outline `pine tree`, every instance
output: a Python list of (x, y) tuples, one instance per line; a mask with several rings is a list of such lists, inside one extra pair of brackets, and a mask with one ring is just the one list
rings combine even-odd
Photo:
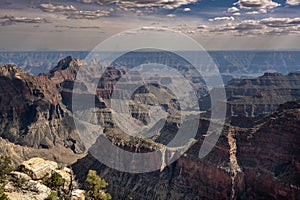
[(87, 199), (102, 200), (111, 200), (111, 198), (112, 198), (110, 194), (106, 192), (105, 188), (108, 186), (108, 183), (104, 180), (99, 177), (94, 170), (89, 170), (86, 180), (87, 185), (88, 183)]

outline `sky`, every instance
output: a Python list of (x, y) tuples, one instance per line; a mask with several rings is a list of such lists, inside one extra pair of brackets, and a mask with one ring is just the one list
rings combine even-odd
[(122, 0), (64, 0), (56, 1), (34, 0), (0, 0), (0, 50), (18, 51), (37, 50), (90, 50), (106, 39), (114, 35), (127, 30), (144, 27), (150, 27), (165, 28), (182, 32), (195, 40), (207, 50), (290, 50), (295, 49), (300, 50), (300, 0)]

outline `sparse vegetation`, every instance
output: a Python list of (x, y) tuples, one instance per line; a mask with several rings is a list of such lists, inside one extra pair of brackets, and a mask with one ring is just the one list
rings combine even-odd
[(86, 180), (87, 185), (88, 183), (88, 188), (86, 198), (89, 200), (111, 200), (111, 198), (112, 198), (110, 194), (106, 192), (106, 188), (108, 185), (108, 183), (104, 180), (99, 177), (94, 170), (89, 170)]
[(7, 176), (13, 169), (11, 158), (9, 156), (1, 155), (0, 156), (0, 200), (9, 200), (8, 196), (4, 193), (5, 182), (7, 178)]
[(14, 186), (20, 188), (26, 184), (26, 182), (25, 178), (21, 178), (11, 177), (9, 179), (12, 183), (13, 181)]
[(44, 184), (50, 188), (54, 190), (60, 190), (64, 185), (65, 181), (59, 173), (55, 172), (49, 177), (48, 175), (44, 177), (42, 181), (43, 183)]
[[(12, 175), (8, 176), (12, 171), (17, 170), (12, 166), (12, 162), (9, 156), (0, 155), (0, 200), (9, 200), (8, 196), (4, 192), (5, 184), (9, 183), (13, 184), (15, 188), (20, 188), (24, 189), (24, 185), (26, 185), (27, 181), (25, 178)], [(41, 180), (42, 183), (51, 189), (50, 195), (45, 200), (70, 200), (72, 191), (71, 187), (68, 189), (66, 189), (66, 181), (59, 172), (53, 172), (53, 173), (45, 175)], [(85, 195), (87, 200), (111, 200), (112, 198), (110, 194), (106, 190), (108, 183), (97, 175), (96, 171), (93, 170), (89, 170), (86, 180), (85, 179), (86, 185), (86, 191)]]
[(2, 183), (0, 183), (0, 200), (9, 200), (8, 196), (4, 193), (4, 189), (5, 185)]
[(11, 158), (9, 156), (1, 155), (0, 156), (0, 183), (1, 183), (6, 179), (8, 174), (13, 171), (13, 168)]
[(63, 188), (66, 181), (63, 178), (59, 173), (55, 172), (50, 176), (48, 174), (42, 179), (42, 183), (51, 189), (52, 189), (51, 193), (48, 197), (47, 200), (64, 200), (69, 198), (69, 196), (63, 192)]
[(61, 200), (58, 196), (57, 192), (52, 190), (51, 193), (45, 200)]

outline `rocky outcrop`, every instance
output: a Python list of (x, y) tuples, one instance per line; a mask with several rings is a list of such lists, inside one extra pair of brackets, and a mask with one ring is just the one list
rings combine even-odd
[(76, 200), (85, 200), (85, 195), (84, 197), (85, 192), (79, 189), (76, 182), (71, 169), (66, 167), (62, 168), (59, 168), (58, 163), (40, 158), (36, 157), (29, 160), (25, 161), (17, 168), (20, 171), (14, 171), (9, 174), (8, 178), (5, 183), (4, 191), (8, 198), (12, 200), (43, 200), (50, 196), (54, 191), (54, 189), (58, 189), (58, 186), (50, 185), (56, 183), (47, 184), (46, 177), (51, 178), (54, 173), (58, 173), (64, 181), (63, 187), (60, 193), (61, 197), (67, 196), (71, 199)]
[[(175, 162), (165, 167), (163, 171), (157, 171), (149, 173), (137, 174), (126, 173), (111, 169), (100, 163), (90, 155), (80, 160), (72, 166), (76, 175), (79, 180), (84, 178), (89, 169), (94, 169), (110, 183), (108, 190), (115, 199), (129, 198), (148, 199), (252, 199), (300, 199), (299, 167), (300, 137), (299, 131), (300, 117), (300, 102), (294, 102), (282, 105), (278, 111), (271, 115), (264, 117), (251, 118), (252, 124), (244, 128), (227, 124), (218, 142), (212, 151), (203, 159), (198, 159), (198, 153), (202, 142), (207, 125), (206, 120), (201, 120), (199, 132), (197, 136), (197, 142), (181, 157)], [(115, 144), (121, 148), (134, 151), (134, 146), (126, 148), (128, 144), (112, 140)], [(245, 119), (245, 124), (248, 120), (245, 118), (241, 118), (241, 120)], [(149, 164), (156, 161), (149, 160)]]
[[(256, 78), (248, 79), (234, 79), (228, 82), (228, 83), (225, 87), (227, 99), (227, 116), (236, 116), (240, 115), (248, 117), (255, 117), (261, 114), (269, 114), (276, 111), (280, 105), (288, 101), (295, 101), (300, 99), (300, 72), (294, 72), (287, 75), (283, 75), (279, 73), (266, 73), (262, 76)], [(209, 97), (206, 97), (201, 100), (204, 108), (209, 109)], [(211, 91), (211, 93), (218, 93), (219, 89), (216, 88)], [(218, 109), (217, 103), (214, 109)]]
[(300, 199), (300, 184), (299, 180), (300, 174), (299, 166), (300, 160), (300, 136), (299, 132), (300, 128), (300, 101), (281, 105), (279, 110), (273, 114), (265, 118), (257, 119), (256, 124), (252, 129), (243, 129), (237, 128), (235, 131), (237, 143), (237, 150), (238, 162), (244, 173), (246, 193), (247, 199), (256, 199), (260, 198), (269, 199)]
[(85, 200), (85, 191), (83, 190), (78, 189), (73, 191), (72, 190), (72, 195), (71, 200)]
[[(214, 150), (207, 157), (202, 160), (198, 158), (199, 149), (203, 140), (202, 132), (206, 130), (208, 125), (207, 121), (203, 120), (200, 126), (198, 142), (194, 144), (188, 152), (172, 164), (168, 164), (162, 169), (150, 173), (132, 174), (118, 171), (107, 167), (99, 162), (90, 155), (80, 160), (72, 166), (77, 178), (83, 181), (86, 174), (89, 169), (97, 170), (100, 176), (104, 178), (109, 183), (108, 190), (112, 195), (114, 199), (132, 198), (143, 199), (187, 199), (230, 199), (232, 191), (232, 182), (230, 174), (229, 155), (230, 147), (228, 143), (226, 135), (222, 135)], [(156, 143), (143, 142), (137, 144), (143, 144), (141, 150), (139, 145), (133, 145), (134, 141), (128, 142), (113, 137), (112, 142), (119, 147), (133, 152), (144, 152), (151, 151), (155, 148), (161, 148)], [(148, 164), (155, 164), (155, 158), (149, 158)], [(138, 163), (139, 166), (144, 163)]]
[(83, 157), (86, 154), (74, 154), (74, 153), (71, 149), (67, 149), (63, 147), (55, 147), (51, 149), (42, 149), (44, 148), (39, 149), (18, 145), (8, 141), (0, 137), (0, 154), (6, 155), (10, 156), (15, 165), (20, 165), (22, 162), (31, 158), (37, 157), (41, 157), (45, 159), (55, 161), (65, 166), (69, 165), (73, 163), (78, 159)]
[(42, 179), (44, 177), (50, 174), (56, 169), (58, 168), (58, 164), (56, 162), (52, 161), (47, 161), (41, 158), (32, 158), (32, 159), (25, 161), (21, 164), (20, 169), (22, 171), (29, 175), (34, 180)]
[(67, 57), (59, 61), (57, 65), (46, 74), (54, 84), (61, 84), (65, 81), (71, 81), (75, 80), (77, 72), (79, 69), (84, 63), (84, 61), (77, 59), (72, 58), (71, 56), (67, 56)]
[(55, 147), (62, 147), (71, 149), (76, 153), (82, 153), (85, 149), (78, 136), (74, 127), (72, 115), (62, 102), (62, 99), (59, 87), (59, 82), (65, 79), (74, 79), (74, 76), (64, 76), (61, 74), (72, 74), (67, 70), (73, 70), (73, 61), (70, 62), (71, 68), (64, 69), (66, 63), (62, 60), (59, 64), (56, 70), (50, 72), (54, 74), (53, 80), (46, 75), (34, 76), (13, 65), (0, 66), (0, 136), (8, 140), (13, 143), (36, 148), (42, 148), (51, 149)]
[[(105, 166), (89, 155), (72, 165), (77, 178), (83, 182), (88, 170), (94, 169), (109, 182), (108, 190), (115, 199), (131, 198), (144, 199), (284, 199), (299, 199), (299, 173), (300, 169), (299, 152), (299, 109), (299, 102), (288, 103), (278, 107), (283, 101), (299, 99), (299, 73), (292, 73), (286, 76), (268, 73), (256, 79), (232, 80), (226, 88), (228, 99), (229, 115), (243, 115), (243, 117), (234, 116), (225, 126), (218, 142), (208, 156), (202, 159), (198, 159), (198, 154), (210, 122), (204, 118), (200, 120), (199, 130), (191, 148), (175, 162), (171, 164), (164, 161), (163, 152), (160, 157), (164, 162), (160, 169), (151, 173), (133, 174), (116, 171)], [(71, 110), (72, 90), (77, 71), (83, 63), (79, 60), (67, 57), (48, 73), (37, 76), (33, 76), (13, 65), (0, 66), (0, 150), (12, 156), (15, 162), (19, 163), (26, 159), (38, 156), (65, 163), (71, 163), (77, 158), (74, 153), (80, 153), (84, 151), (84, 147), (78, 136), (73, 123)], [(174, 94), (163, 87), (152, 85), (160, 93), (159, 97), (154, 96), (146, 87), (140, 87), (134, 94), (130, 103), (130, 108), (135, 122), (145, 125), (150, 124), (149, 107), (158, 104), (166, 111), (169, 117), (162, 130), (154, 137), (146, 139), (132, 137), (118, 129), (112, 118), (112, 112), (109, 107), (110, 96), (115, 86), (116, 81), (127, 71), (111, 67), (106, 72), (99, 82), (99, 86), (95, 95), (98, 121), (105, 127), (104, 134), (100, 133), (99, 140), (106, 135), (115, 145), (127, 151), (143, 153), (159, 149), (169, 142), (175, 135), (180, 124), (177, 120), (180, 116), (180, 108), (175, 99)], [(32, 179), (40, 179), (43, 175), (55, 172), (60, 174), (66, 180), (73, 182), (70, 170), (64, 168), (50, 167), (38, 158), (37, 166), (28, 164), (24, 171), (30, 175), (30, 179), (23, 174), (13, 173), (17, 177), (26, 177), (26, 181), (32, 183), (24, 191), (31, 190), (42, 192), (38, 188), (44, 187)], [(83, 191), (73, 191), (73, 199), (82, 198)], [(144, 57), (140, 60), (132, 60), (132, 66), (143, 63), (148, 58)], [(182, 70), (192, 71), (186, 63), (176, 66)], [(198, 89), (202, 86), (201, 80), (192, 80)], [(256, 117), (260, 114), (274, 111), (273, 115)], [(137, 163), (155, 165), (155, 158), (149, 158), (149, 163)], [(104, 148), (101, 153), (110, 154), (110, 148)], [(122, 59), (115, 62), (122, 66)], [(84, 83), (81, 90), (86, 90)], [(71, 186), (66, 184), (65, 190)], [(128, 161), (127, 165), (134, 164)], [(205, 90), (199, 93), (204, 94)], [(48, 195), (48, 190), (44, 189)]]
[(39, 182), (39, 181), (30, 180), (25, 182), (24, 183), (21, 188), (13, 185), (13, 183), (8, 183), (5, 188), (6, 193), (9, 199), (18, 200), (25, 200), (23, 199), (30, 200), (43, 200), (47, 198), (50, 194), (51, 193), (51, 189), (44, 185)]

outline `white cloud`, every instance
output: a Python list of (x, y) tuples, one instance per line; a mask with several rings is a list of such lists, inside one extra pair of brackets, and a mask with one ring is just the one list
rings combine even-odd
[(50, 4), (40, 4), (39, 8), (44, 11), (47, 12), (54, 12), (69, 11), (74, 11), (79, 9), (76, 8), (72, 5), (62, 5), (54, 4), (48, 3)]
[(209, 27), (206, 25), (201, 25), (196, 27), (198, 28), (196, 29), (207, 29)]
[(208, 20), (212, 22), (213, 21), (231, 21), (235, 20), (235, 18), (231, 16), (229, 17), (218, 17), (211, 19)]
[(239, 9), (236, 7), (230, 7), (232, 8), (228, 8), (227, 12), (234, 13), (235, 12), (239, 12)]
[(169, 14), (165, 16), (172, 18), (176, 16), (175, 14)]
[(238, 12), (235, 13), (233, 13), (233, 16), (240, 16), (242, 14)]
[(290, 27), (295, 26), (300, 27), (300, 18), (276, 18), (270, 17), (272, 18), (266, 18), (261, 20), (260, 23), (268, 27)]
[(61, 25), (57, 25), (54, 27), (58, 28), (62, 28), (73, 29), (99, 29), (102, 27), (96, 26), (75, 26)]
[(240, 0), (234, 4), (240, 6), (240, 8), (249, 9), (271, 9), (280, 6), (280, 4), (271, 0)]
[(68, 13), (66, 14), (69, 19), (98, 19), (102, 17), (109, 16), (112, 11), (113, 10), (103, 10), (89, 11), (85, 11), (79, 10), (81, 11), (77, 11), (70, 13)]
[(209, 29), (210, 32), (224, 33), (228, 34), (229, 33), (235, 35), (280, 35), (295, 34), (299, 34), (300, 36), (300, 17), (296, 18), (274, 18), (270, 17), (272, 18), (265, 18), (261, 20), (245, 20), (237, 23), (233, 23), (231, 22), (226, 24), (214, 26), (211, 26)]
[(81, 2), (86, 3), (90, 3), (107, 4), (116, 3), (118, 6), (128, 8), (132, 8), (151, 7), (161, 7), (167, 9), (172, 9), (177, 8), (184, 5), (188, 5), (188, 4), (197, 2), (199, 0), (80, 0)]
[(190, 12), (192, 10), (189, 8), (184, 8), (183, 11), (186, 12)]
[(295, 6), (300, 5), (300, 0), (286, 0), (286, 4), (288, 5)]
[(4, 21), (2, 21), (0, 23), (3, 26), (15, 24), (22, 23), (49, 23), (49, 21), (43, 18), (37, 17), (33, 18), (23, 17), (17, 17), (9, 15), (6, 15), (0, 18)]
[(260, 35), (264, 33), (265, 32), (264, 27), (263, 25), (260, 25), (258, 21), (252, 20), (247, 20), (237, 23), (230, 23), (223, 25), (217, 26), (210, 29), (210, 32), (214, 32), (226, 34), (230, 33), (232, 35)]
[(244, 14), (252, 15), (263, 14), (267, 13), (267, 10), (265, 9), (260, 9), (256, 11), (247, 12)]
[(96, 1), (93, 0), (79, 0), (83, 3), (92, 3)]
[(243, 31), (248, 30), (263, 29), (264, 28), (263, 26), (259, 24), (259, 21), (253, 20), (246, 20), (244, 21), (243, 21), (239, 23), (235, 26), (235, 30), (239, 31), (239, 32)]

